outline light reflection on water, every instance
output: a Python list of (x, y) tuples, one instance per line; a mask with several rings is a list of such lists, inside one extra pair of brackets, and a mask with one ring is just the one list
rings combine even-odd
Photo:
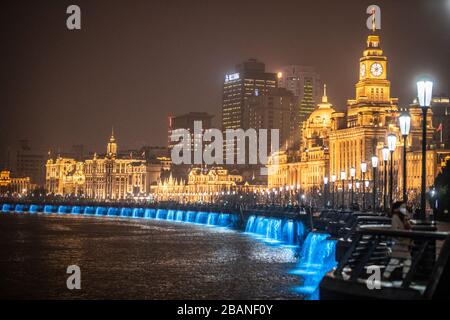
[[(300, 298), (298, 294), (290, 289), (298, 284), (298, 276), (287, 273), (296, 265), (295, 248), (264, 244), (238, 232), (223, 228), (213, 228), (183, 223), (150, 220), (56, 215), (0, 214), (0, 270), (2, 277), (0, 288), (0, 298), (30, 298), (139, 299), (257, 299)], [(66, 289), (66, 267), (72, 264), (80, 265), (82, 273), (82, 291), (70, 291)]]

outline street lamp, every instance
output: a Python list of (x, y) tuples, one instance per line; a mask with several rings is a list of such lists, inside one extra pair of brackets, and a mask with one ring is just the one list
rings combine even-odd
[(403, 201), (407, 203), (407, 181), (406, 183), (407, 175), (407, 164), (406, 160), (407, 148), (407, 136), (408, 136), (410, 132), (411, 122), (411, 117), (407, 111), (401, 113), (399, 120), (400, 129), (403, 139)]
[(328, 178), (326, 175), (323, 179), (324, 185), (324, 203), (326, 209), (327, 206), (327, 192)]
[(378, 158), (375, 154), (371, 159), (373, 172), (373, 211), (375, 214), (376, 210), (376, 200), (377, 195), (376, 176), (376, 172), (378, 164)]
[(383, 193), (382, 191), (383, 197), (383, 207), (386, 212), (387, 208), (388, 187), (387, 168), (389, 157), (390, 152), (388, 147), (384, 146), (382, 150), (383, 164), (384, 165), (383, 172), (384, 170), (383, 177)]
[(363, 185), (362, 183), (363, 191), (363, 198), (362, 211), (365, 211), (365, 182), (364, 184), (365, 178), (365, 174), (367, 171), (367, 164), (366, 162), (362, 162), (360, 165), (362, 176)]
[(336, 175), (332, 175), (331, 177), (332, 187), (332, 207), (334, 210), (335, 204), (335, 183), (337, 178)]
[(421, 193), (421, 218), (425, 218), (426, 214), (426, 142), (427, 120), (427, 112), (431, 104), (432, 96), (433, 82), (429, 81), (418, 81), (417, 84), (418, 94), (418, 98), (419, 104), (422, 109), (423, 114), (422, 125), (422, 170)]
[(341, 171), (340, 173), (340, 177), (342, 182), (342, 208), (344, 208), (345, 204), (345, 189), (344, 182), (346, 178), (346, 173), (345, 171)]
[(351, 184), (351, 194), (350, 205), (350, 209), (353, 205), (354, 199), (354, 179), (356, 175), (356, 169), (352, 167), (351, 169), (350, 167)]
[(392, 206), (393, 198), (393, 160), (394, 156), (393, 155), (396, 148), (397, 136), (394, 134), (389, 134), (388, 137), (388, 146), (390, 153), (391, 158), (390, 161), (390, 170), (389, 189), (389, 208), (393, 207)]

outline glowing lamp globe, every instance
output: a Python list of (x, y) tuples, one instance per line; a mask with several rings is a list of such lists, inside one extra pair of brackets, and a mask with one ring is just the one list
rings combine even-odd
[(397, 138), (395, 134), (389, 134), (388, 137), (388, 147), (389, 151), (394, 152), (396, 148), (396, 146)]
[(387, 161), (389, 160), (389, 156), (390, 152), (388, 147), (384, 147), (382, 150), (382, 153), (383, 161)]
[(402, 135), (405, 136), (409, 135), (411, 127), (411, 117), (408, 112), (404, 112), (400, 115), (399, 120), (400, 130)]
[(430, 107), (432, 98), (433, 82), (431, 81), (418, 81), (417, 83), (418, 97), (419, 104), (422, 108), (426, 108)]
[(373, 169), (374, 168), (377, 168), (378, 164), (378, 157), (376, 156), (372, 156), (371, 160), (372, 164)]
[(366, 173), (367, 171), (367, 164), (366, 162), (362, 162), (360, 166), (361, 170), (362, 173)]

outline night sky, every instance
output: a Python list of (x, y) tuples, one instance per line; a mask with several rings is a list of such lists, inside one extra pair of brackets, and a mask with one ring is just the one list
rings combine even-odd
[[(266, 63), (267, 70), (275, 72), (282, 64), (314, 65), (328, 86), (329, 99), (339, 109), (343, 109), (347, 99), (354, 97), (354, 86), (358, 77), (358, 60), (364, 48), (367, 34), (365, 9), (371, 4), (379, 4), (382, 10), (382, 46), (389, 59), (388, 77), (392, 82), (392, 96), (400, 98), (400, 106), (408, 106), (415, 94), (415, 79), (425, 73), (436, 81), (436, 93), (450, 94), (450, 0), (390, 0), (382, 1), (348, 0), (246, 1), (151, 0), (27, 1), (16, 0), (2, 5), (0, 21), (0, 108), (0, 151), (20, 139), (29, 139), (32, 145), (43, 150), (69, 150), (73, 144), (84, 144), (89, 150), (103, 152), (113, 124), (120, 149), (137, 148), (143, 145), (164, 145), (167, 138), (167, 115), (194, 111), (205, 111), (216, 115), (215, 124), (220, 126), (223, 76), (243, 60), (254, 57)], [(82, 31), (69, 31), (66, 27), (66, 7), (71, 4), (80, 5), (82, 13)]]

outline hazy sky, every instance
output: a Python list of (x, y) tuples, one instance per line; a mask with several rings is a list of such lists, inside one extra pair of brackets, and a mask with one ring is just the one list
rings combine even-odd
[[(103, 152), (113, 124), (120, 149), (135, 148), (145, 145), (164, 145), (167, 138), (167, 115), (192, 111), (206, 111), (216, 115), (216, 124), (220, 124), (223, 75), (243, 60), (254, 57), (265, 62), (268, 70), (275, 72), (281, 65), (296, 64), (315, 66), (328, 86), (329, 99), (337, 108), (344, 108), (346, 100), (354, 97), (354, 85), (358, 77), (358, 60), (364, 48), (367, 34), (365, 9), (371, 4), (379, 4), (382, 10), (382, 46), (389, 59), (388, 76), (392, 83), (392, 96), (400, 98), (401, 107), (409, 104), (415, 94), (415, 79), (422, 74), (427, 74), (436, 80), (436, 91), (450, 95), (450, 0), (388, 0), (382, 1), (348, 0), (246, 1), (151, 0), (27, 1), (16, 0), (2, 6), (0, 21), (0, 64), (1, 150), (19, 139), (29, 139), (32, 144), (46, 150), (69, 149), (72, 144), (84, 144), (91, 150)], [(71, 4), (80, 5), (82, 12), (82, 31), (69, 31), (66, 27), (66, 7)]]

